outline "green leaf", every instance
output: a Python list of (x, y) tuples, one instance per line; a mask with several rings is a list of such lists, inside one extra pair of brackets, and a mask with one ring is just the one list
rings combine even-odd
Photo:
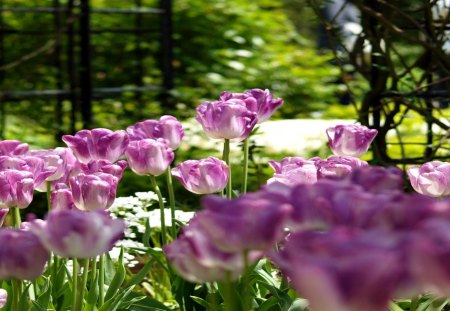
[(47, 309), (49, 304), (51, 301), (52, 286), (49, 278), (47, 277), (43, 277), (45, 280), (45, 286), (43, 292), (37, 299), (37, 303), (46, 309)]
[(99, 275), (96, 275), (94, 280), (90, 287), (86, 300), (86, 304), (85, 311), (92, 311), (94, 308), (97, 302), (99, 295), (98, 276)]
[(129, 287), (130, 286), (139, 284), (147, 275), (148, 273), (151, 269), (153, 265), (154, 261), (154, 259), (152, 259), (145, 264), (140, 271), (133, 276), (125, 285), (125, 287)]
[(105, 296), (105, 300), (108, 300), (114, 296), (119, 290), (124, 280), (125, 280), (126, 272), (123, 262), (123, 256), (124, 250), (122, 245), (116, 272), (109, 286)]
[(33, 301), (32, 302), (33, 306), (32, 310), (35, 311), (47, 311), (47, 308), (45, 308), (38, 303), (39, 302)]
[(211, 310), (211, 306), (210, 305), (207, 301), (200, 297), (194, 296), (190, 296), (192, 300), (193, 300), (197, 303), (205, 308), (207, 309), (205, 310)]

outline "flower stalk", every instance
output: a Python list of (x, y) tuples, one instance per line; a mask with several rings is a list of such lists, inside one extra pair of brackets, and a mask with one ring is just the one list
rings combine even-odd
[(161, 227), (161, 241), (162, 245), (166, 245), (166, 228), (165, 221), (164, 204), (162, 195), (159, 187), (156, 181), (156, 180), (155, 176), (151, 175), (149, 175), (151, 183), (152, 186), (154, 190), (158, 197), (159, 205), (160, 209)]

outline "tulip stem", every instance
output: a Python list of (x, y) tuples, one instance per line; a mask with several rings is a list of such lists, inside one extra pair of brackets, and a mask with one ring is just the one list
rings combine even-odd
[(22, 282), (23, 281), (14, 279), (15, 280), (12, 280), (13, 299), (11, 307), (11, 311), (19, 311), (20, 305), (19, 307), (20, 302), (20, 298), (22, 290)]
[(244, 268), (244, 273), (242, 278), (243, 286), (243, 311), (252, 310), (251, 293), (250, 286), (250, 282), (249, 278), (250, 274), (249, 259), (249, 252), (248, 250), (244, 250), (243, 254)]
[(166, 233), (164, 204), (162, 195), (156, 180), (155, 176), (149, 174), (150, 178), (151, 184), (154, 190), (158, 197), (159, 205), (160, 209), (161, 233), (162, 238), (160, 239), (163, 247), (166, 243)]
[(21, 222), (20, 208), (15, 207), (13, 209), (12, 207), (13, 213), (13, 227), (18, 228), (20, 228)]
[(175, 220), (175, 198), (172, 180), (171, 174), (171, 170), (170, 165), (167, 170), (167, 183), (169, 196), (169, 200), (171, 213), (172, 235), (174, 239), (177, 237), (177, 228)]
[(224, 298), (223, 296), (224, 301), (225, 311), (236, 311), (235, 304), (235, 299), (233, 282), (231, 276), (231, 272), (227, 271), (226, 274), (224, 284)]
[(76, 311), (81, 311), (83, 306), (84, 294), (87, 282), (89, 266), (89, 259), (84, 259), (83, 262), (83, 269), (82, 280), (77, 289), (77, 298), (76, 296), (77, 301), (75, 304), (77, 308)]
[(72, 311), (77, 311), (77, 304), (78, 298), (77, 300), (78, 290), (78, 281), (79, 267), (78, 262), (76, 258), (73, 258), (72, 260), (73, 264), (72, 287), (73, 294), (72, 307)]
[(51, 181), (46, 181), (46, 193), (47, 203), (48, 211), (52, 210), (51, 209)]
[(229, 155), (230, 157), (230, 141), (229, 139), (225, 139), (224, 143), (223, 156), (223, 160), (225, 161), (229, 168), (229, 175), (226, 192), (227, 198), (232, 198), (232, 178), (231, 165)]
[(244, 141), (243, 149), (244, 153), (243, 172), (243, 177), (242, 184), (241, 193), (245, 194), (247, 191), (247, 186), (248, 172), (248, 168), (249, 148), (249, 137), (247, 137)]
[(104, 303), (104, 285), (105, 269), (104, 264), (105, 266), (105, 261), (104, 254), (101, 254), (99, 258), (99, 307), (101, 307)]

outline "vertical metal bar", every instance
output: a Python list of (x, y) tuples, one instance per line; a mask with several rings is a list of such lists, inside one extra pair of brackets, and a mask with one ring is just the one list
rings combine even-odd
[[(61, 16), (59, 10), (60, 4), (60, 0), (54, 0), (53, 5), (56, 9), (54, 12), (54, 21), (55, 33), (57, 33), (55, 45), (54, 50), (54, 65), (56, 69), (56, 88), (59, 90), (63, 90), (63, 79), (61, 57), (61, 35), (62, 37), (61, 28)], [(62, 101), (62, 96), (57, 94), (55, 109), (55, 117), (57, 128), (55, 135), (55, 139), (58, 141), (63, 134), (63, 130)]]
[[(136, 66), (135, 83), (137, 87), (143, 86), (143, 57), (144, 57), (141, 45), (143, 37), (141, 31), (143, 23), (143, 18), (142, 14), (135, 14), (135, 30), (136, 28), (135, 37), (135, 43), (136, 49), (135, 47)], [(143, 107), (142, 92), (135, 92), (135, 98), (137, 107), (135, 107), (136, 115), (137, 120), (143, 118)], [(140, 9), (142, 5), (142, 0), (135, 0), (136, 9)]]
[(162, 94), (163, 111), (169, 112), (173, 108), (170, 100), (168, 91), (172, 89), (173, 87), (174, 80), (172, 63), (173, 59), (173, 53), (172, 46), (173, 48), (172, 33), (172, 0), (161, 0), (160, 5), (161, 9), (165, 12), (162, 15), (161, 27), (161, 31), (162, 39), (161, 37), (162, 51), (162, 62), (163, 84), (166, 90)]
[(74, 16), (74, 0), (69, 0), (67, 6), (67, 16), (66, 20), (72, 21), (67, 25), (67, 63), (69, 83), (70, 93), (71, 110), (70, 115), (70, 129), (71, 133), (77, 132), (76, 131), (77, 112), (79, 107), (78, 102), (77, 89), (76, 74), (75, 49)]
[(92, 121), (92, 86), (91, 63), (91, 55), (90, 32), (90, 11), (89, 0), (80, 0), (80, 28), (79, 32), (80, 36), (80, 74), (81, 108), (81, 112), (84, 128), (90, 128)]
[[(0, 139), (5, 139), (6, 121), (6, 102), (1, 100), (3, 99), (0, 96)], [(4, 56), (5, 51), (4, 46), (4, 33), (0, 33), (0, 66), (4, 64), (5, 60), (5, 54)], [(4, 11), (0, 12), (0, 29), (4, 28), (3, 27), (3, 12)], [(4, 71), (0, 71), (0, 87), (3, 83), (4, 75)], [(3, 8), (3, 0), (0, 0), (0, 8)]]

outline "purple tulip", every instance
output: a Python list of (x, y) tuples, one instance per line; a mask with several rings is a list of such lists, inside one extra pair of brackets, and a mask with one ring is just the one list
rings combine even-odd
[(441, 219), (434, 219), (424, 224), (420, 230), (415, 231), (414, 237), (410, 244), (410, 258), (413, 272), (418, 279), (424, 290), (438, 296), (446, 296), (450, 294), (450, 265), (448, 259), (450, 255), (450, 224), (448, 220), (444, 221)]
[(367, 128), (366, 126), (358, 125), (337, 125), (337, 126), (328, 128), (326, 131), (330, 148), (335, 155), (342, 156), (347, 156), (360, 157), (366, 153), (371, 143), (377, 134), (377, 130)]
[[(225, 280), (227, 276), (234, 280), (238, 278), (244, 271), (244, 262), (242, 254), (226, 252), (222, 251), (212, 244), (207, 233), (200, 228), (195, 217), (183, 230), (181, 236), (164, 247), (164, 252), (169, 262), (182, 277), (191, 282), (201, 283)], [(251, 253), (251, 260), (255, 260), (262, 254)]]
[(66, 184), (61, 183), (56, 185), (54, 190), (51, 192), (50, 203), (51, 208), (55, 210), (62, 209), (72, 209), (76, 206), (74, 205), (72, 193), (71, 191)]
[(45, 247), (56, 254), (62, 257), (87, 258), (92, 258), (111, 250), (115, 243), (123, 236), (125, 225), (123, 221), (119, 219), (112, 219), (110, 215), (105, 211), (101, 210), (90, 212), (85, 212), (74, 209), (70, 210), (64, 209), (50, 211), (45, 222), (31, 222), (31, 230), (37, 234)]
[(49, 258), (49, 253), (43, 246), (36, 235), (32, 232), (15, 229), (2, 229), (0, 232), (0, 279), (5, 280), (13, 279), (26, 280), (34, 280), (42, 274), (46, 263)]
[(184, 135), (184, 131), (181, 123), (173, 116), (166, 115), (161, 117), (159, 121), (155, 120), (148, 120), (141, 122), (139, 122), (134, 125), (127, 128), (127, 132), (128, 132), (131, 140), (152, 139), (156, 140), (160, 138), (165, 140), (166, 143), (171, 149), (176, 150), (179, 146)]
[(28, 144), (15, 140), (2, 140), (4, 141), (0, 141), (0, 155), (12, 156), (16, 156), (25, 154), (28, 152), (29, 148)]
[(368, 166), (368, 163), (359, 159), (359, 158), (348, 156), (331, 156), (325, 160), (320, 160), (314, 161), (318, 171), (318, 178), (340, 178), (351, 174), (354, 170), (359, 168)]
[(246, 107), (251, 111), (257, 113), (258, 123), (265, 121), (283, 104), (283, 99), (280, 98), (274, 99), (272, 95), (269, 90), (256, 89), (252, 89), (243, 93), (237, 93), (223, 92), (220, 97), (220, 101), (226, 101), (232, 99), (239, 99), (244, 101)]
[(229, 176), (229, 169), (225, 162), (213, 157), (208, 157), (207, 159), (197, 160), (189, 160), (182, 163), (172, 170), (172, 175), (176, 177), (183, 185), (188, 190), (197, 194), (210, 194), (222, 191), (226, 187)]
[(319, 158), (313, 158), (309, 160), (304, 159), (300, 157), (289, 157), (282, 159), (279, 163), (273, 160), (269, 160), (269, 164), (275, 171), (273, 177), (269, 179), (267, 183), (270, 184), (274, 182), (277, 182), (288, 185), (302, 184), (303, 183), (308, 184), (312, 184), (317, 182), (318, 175), (317, 168), (315, 162)]
[(168, 147), (162, 139), (155, 140), (151, 139), (144, 139), (137, 141), (131, 141), (128, 146), (125, 152), (129, 165), (132, 171), (141, 176), (148, 175), (158, 176), (164, 173), (168, 168), (174, 159), (174, 154), (171, 148)]
[(246, 108), (244, 101), (237, 99), (231, 99), (226, 101), (204, 102), (196, 108), (197, 114), (196, 119), (201, 125), (206, 135), (211, 138), (218, 139), (234, 139), (238, 141), (241, 141), (248, 137), (256, 124), (257, 120), (257, 117), (256, 113), (251, 111)]
[(388, 168), (376, 166), (366, 166), (364, 165), (359, 168), (353, 169), (352, 173), (349, 177), (352, 183), (357, 184), (363, 187), (367, 191), (374, 193), (378, 193), (396, 191), (401, 191), (403, 187), (404, 181), (403, 176), (403, 172), (401, 169), (394, 167), (388, 167)]
[(202, 203), (204, 210), (197, 213), (196, 219), (200, 226), (207, 234), (217, 248), (227, 252), (242, 252), (250, 250), (254, 250), (265, 251), (272, 247), (285, 236), (284, 225), (291, 211), (291, 205), (286, 201), (284, 197), (274, 193), (264, 192), (257, 192), (244, 195), (236, 199), (227, 199), (217, 196), (208, 196), (203, 198)]
[(412, 187), (418, 192), (424, 195), (435, 197), (438, 197), (450, 195), (450, 163), (446, 162), (435, 161), (431, 161), (420, 166), (414, 166), (410, 167), (407, 171)]
[(33, 198), (34, 182), (32, 173), (25, 171), (20, 171), (10, 169), (12, 170), (6, 170), (0, 171), (0, 208), (12, 208), (14, 207), (23, 209), (27, 207), (31, 202)]
[(407, 274), (401, 254), (395, 242), (389, 237), (358, 233), (340, 229), (329, 232), (300, 232), (289, 236), (280, 253), (273, 256), (276, 264), (280, 266), (283, 273), (287, 275), (298, 292), (310, 301), (312, 309), (323, 311), (384, 311), (388, 309), (388, 302), (399, 289), (403, 279)]
[(129, 140), (127, 133), (122, 130), (114, 132), (108, 129), (101, 128), (97, 128), (92, 130), (82, 130), (76, 133), (74, 136), (70, 135), (65, 135), (61, 138), (73, 152), (80, 162), (87, 163), (93, 160), (107, 160), (111, 162), (115, 162), (123, 155)]
[(0, 227), (2, 226), (5, 219), (9, 211), (9, 209), (7, 208), (0, 208)]
[(79, 210), (90, 211), (109, 208), (114, 202), (118, 184), (118, 178), (106, 173), (97, 173), (88, 175), (80, 173), (75, 177), (70, 178), (69, 182), (74, 204)]
[(2, 308), (6, 305), (7, 301), (7, 297), (8, 295), (7, 291), (1, 288), (0, 289), (0, 308)]
[(80, 167), (81, 172), (85, 174), (106, 173), (110, 174), (118, 178), (120, 181), (123, 175), (123, 172), (127, 166), (127, 161), (122, 160), (115, 163), (114, 164), (107, 160), (93, 160), (86, 164), (81, 162)]

